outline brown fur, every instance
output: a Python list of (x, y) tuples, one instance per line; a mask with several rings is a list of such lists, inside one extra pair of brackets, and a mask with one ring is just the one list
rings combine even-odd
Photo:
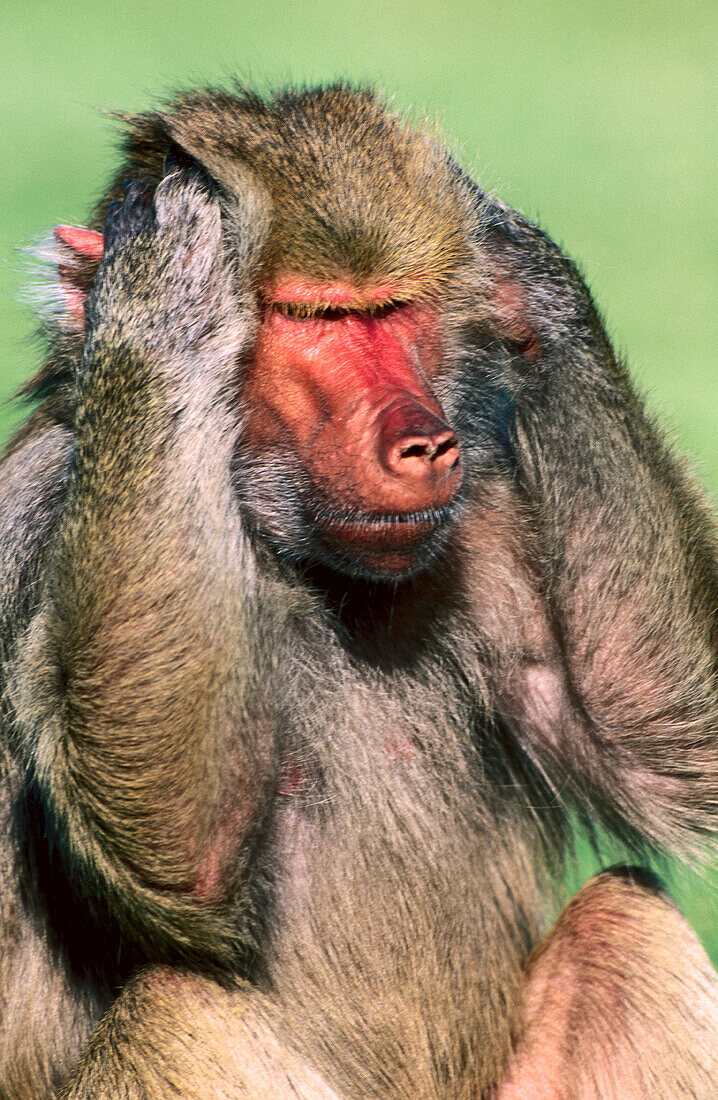
[[(573, 809), (639, 845), (643, 839), (692, 853), (718, 821), (717, 575), (714, 536), (702, 505), (640, 407), (576, 270), (540, 231), (476, 187), (434, 142), (389, 114), (372, 94), (341, 86), (260, 100), (251, 93), (194, 93), (155, 113), (128, 119), (122, 164), (92, 223), (100, 229), (126, 178), (143, 177), (107, 219), (105, 256), (97, 274), (81, 269), (89, 294), (86, 333), (52, 329), (48, 360), (28, 390), (42, 401), (3, 462), (1, 599), (5, 745), (0, 1012), (23, 1001), (0, 1046), (0, 1096), (48, 1096), (68, 1074), (105, 1008), (109, 1010), (67, 1085), (66, 1097), (185, 1096), (452, 1098), (488, 1097), (509, 1072), (501, 1099), (533, 1096), (538, 1068), (585, 1089), (576, 1096), (638, 1095), (635, 1043), (649, 1035), (655, 1095), (706, 1098), (717, 1080), (718, 988), (683, 921), (645, 886), (607, 879), (581, 893), (525, 976), (526, 959), (544, 931)], [(337, 572), (300, 551), (310, 535), (295, 499), (304, 473), (289, 454), (252, 455), (243, 444), (244, 396), (268, 280), (287, 269), (325, 280), (386, 281), (439, 310), (443, 356), (431, 383), (463, 450), (464, 488), (455, 522), (422, 570), (392, 586)], [(597, 1013), (606, 1002), (621, 1006), (627, 1038), (613, 1042)], [(597, 950), (608, 960), (584, 990), (567, 981)], [(566, 1013), (579, 1017), (587, 1043), (564, 1043)], [(686, 958), (680, 982), (666, 959)]]

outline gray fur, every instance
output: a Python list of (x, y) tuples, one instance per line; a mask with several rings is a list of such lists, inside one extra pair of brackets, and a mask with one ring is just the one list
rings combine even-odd
[[(586, 919), (558, 923), (538, 979), (526, 962), (550, 922), (572, 808), (626, 836), (691, 852), (718, 822), (715, 543), (703, 506), (670, 457), (613, 356), (586, 289), (573, 267), (541, 232), (473, 186), (429, 139), (415, 140), (371, 95), (340, 88), (259, 99), (202, 94), (132, 122), (121, 177), (143, 175), (107, 219), (105, 255), (90, 294), (85, 342), (58, 336), (38, 383), (46, 400), (3, 463), (2, 622), (6, 756), (0, 1012), (24, 1001), (0, 1047), (0, 1096), (51, 1096), (117, 988), (122, 988), (66, 1085), (65, 1097), (215, 1096), (475, 1100), (517, 1080), (535, 1024), (531, 999), (547, 971), (564, 997), (558, 1008), (580, 1014), (588, 1000), (562, 978), (564, 944), (589, 952), (614, 880), (579, 895)], [(363, 276), (400, 262), (416, 275), (408, 234), (442, 210), (441, 229), (418, 250), (441, 310), (446, 353), (435, 386), (467, 456), (464, 488), (453, 526), (421, 572), (392, 586), (334, 573), (315, 560), (300, 500), (305, 486), (290, 454), (254, 460), (244, 453), (242, 385), (260, 320), (259, 276), (277, 256), (289, 212), (298, 220), (288, 242), (313, 270), (321, 270), (344, 221), (319, 231), (353, 180), (358, 198), (387, 190), (371, 228), (345, 246)], [(632, 1042), (650, 1039), (657, 1095), (705, 1100), (718, 1078), (718, 991), (687, 927), (647, 887), (638, 885), (639, 952), (619, 927), (615, 969), (595, 973), (594, 1002), (635, 993)], [(607, 1061), (605, 1096), (638, 1099), (629, 1050), (624, 1045)], [(554, 1071), (575, 1082), (576, 1100), (594, 1100), (596, 1073), (578, 1045)], [(689, 959), (681, 986), (652, 944), (654, 927), (661, 944)], [(203, 165), (174, 160), (160, 168), (173, 141)], [(675, 1042), (697, 1047), (677, 1078)], [(320, 148), (324, 174), (314, 208), (311, 181)], [(295, 170), (301, 183), (289, 206), (278, 212)], [(251, 155), (256, 134), (264, 135), (267, 166)], [(377, 164), (357, 138), (370, 133)], [(425, 202), (416, 179), (433, 181)]]

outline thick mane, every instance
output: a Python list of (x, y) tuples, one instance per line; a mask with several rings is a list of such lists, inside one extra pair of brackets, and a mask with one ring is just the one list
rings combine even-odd
[(132, 121), (127, 146), (133, 169), (159, 171), (158, 159), (148, 165), (147, 151), (158, 147), (157, 135), (161, 130), (208, 169), (209, 173), (231, 193), (255, 183), (268, 191), (273, 209), (273, 222), (264, 259), (268, 271), (282, 265), (316, 276), (340, 277), (350, 273), (362, 279), (415, 281), (439, 291), (447, 276), (467, 258), (466, 227), (470, 204), (445, 151), (427, 135), (408, 128), (372, 91), (340, 85), (303, 90), (284, 90), (265, 102), (249, 91), (237, 94), (206, 92), (178, 99), (159, 115), (142, 116)]
[[(280, 269), (325, 279), (347, 278), (401, 287), (387, 302), (442, 295), (471, 260), (468, 237), (475, 218), (471, 185), (432, 136), (406, 124), (373, 90), (340, 83), (306, 89), (284, 89), (265, 99), (239, 85), (234, 93), (211, 88), (174, 98), (158, 110), (136, 115), (116, 114), (123, 129), (120, 167), (91, 215), (90, 226), (101, 232), (109, 205), (121, 200), (127, 179), (160, 180), (165, 157), (174, 143), (201, 163), (230, 196), (252, 186), (267, 193), (273, 215), (258, 277), (264, 285)], [(69, 423), (73, 366), (82, 352), (83, 337), (49, 318), (42, 327), (50, 349), (41, 369), (22, 389), (23, 396), (41, 405), (10, 443), (10, 451), (46, 422)], [(98, 267), (84, 260), (83, 277), (89, 287)]]

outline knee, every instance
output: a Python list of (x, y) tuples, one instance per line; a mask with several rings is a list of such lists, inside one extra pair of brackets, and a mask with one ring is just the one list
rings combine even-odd
[(523, 1100), (527, 1097), (581, 1100), (632, 1100), (647, 1096), (700, 1097), (710, 1095), (718, 1075), (718, 978), (695, 935), (653, 875), (630, 868), (615, 868), (590, 879), (566, 907), (551, 932), (538, 946), (529, 961), (523, 1008), (522, 1033), (500, 1100)]
[(602, 1004), (633, 1003), (638, 1009), (643, 1001), (653, 1005), (692, 998), (704, 992), (716, 998), (716, 975), (697, 937), (655, 876), (638, 868), (616, 867), (597, 875), (586, 883), (565, 908), (555, 926), (534, 952), (529, 965), (531, 978), (541, 987), (550, 974), (553, 982), (560, 976), (562, 986), (577, 998), (593, 1001), (598, 1009)]

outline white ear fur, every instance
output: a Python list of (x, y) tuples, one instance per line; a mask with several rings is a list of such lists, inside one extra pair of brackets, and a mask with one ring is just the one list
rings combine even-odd
[(87, 265), (96, 263), (101, 259), (103, 248), (103, 235), (88, 229), (63, 225), (57, 227), (50, 236), (44, 238), (27, 250), (34, 260), (40, 261), (34, 270), (35, 277), (28, 290), (27, 297), (46, 319), (66, 330), (80, 332), (84, 330), (87, 289)]

